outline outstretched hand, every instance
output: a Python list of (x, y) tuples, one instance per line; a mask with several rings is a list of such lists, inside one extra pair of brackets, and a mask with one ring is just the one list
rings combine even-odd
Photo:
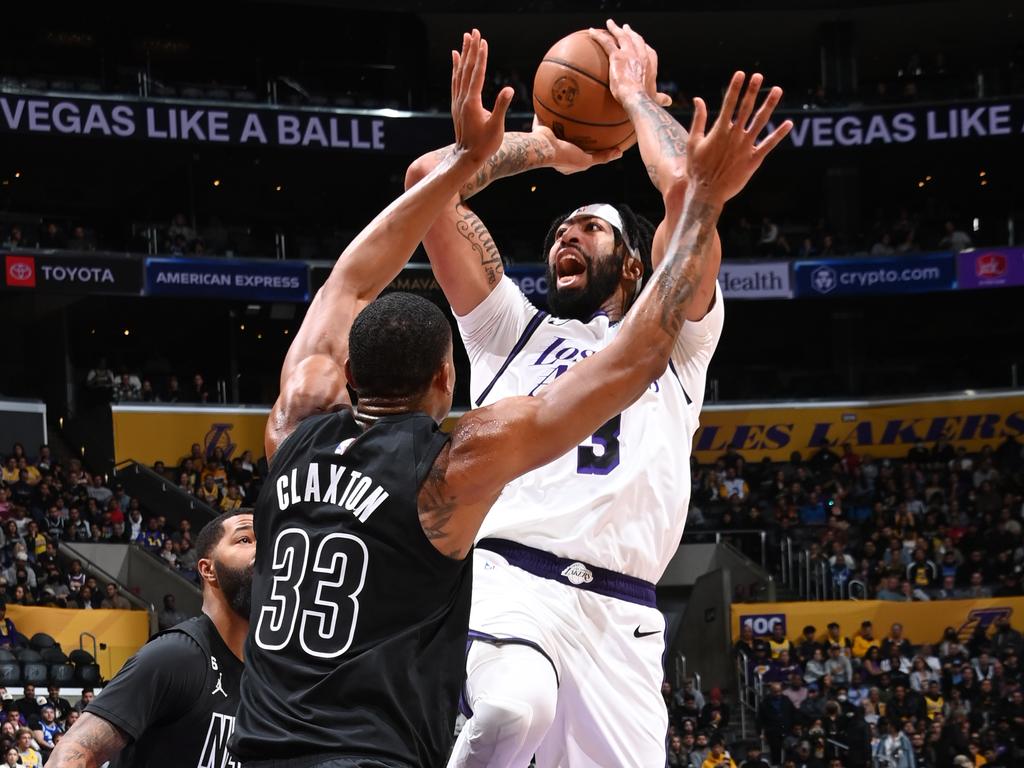
[(771, 89), (755, 114), (754, 107), (764, 77), (758, 73), (752, 74), (741, 102), (745, 74), (739, 71), (733, 75), (723, 100), (722, 108), (711, 129), (705, 134), (707, 111), (704, 101), (698, 97), (694, 99), (695, 110), (687, 142), (688, 170), (691, 185), (710, 193), (714, 202), (721, 205), (741, 191), (768, 154), (777, 146), (793, 127), (792, 121), (786, 120), (759, 143), (757, 138), (769, 121), (782, 96), (782, 89), (776, 86)]
[(482, 163), (498, 149), (503, 139), (505, 117), (514, 93), (511, 87), (504, 87), (498, 94), (493, 108), (490, 112), (484, 108), (481, 95), (486, 71), (488, 45), (477, 29), (463, 35), (462, 53), (452, 50), (452, 114), (455, 132), (456, 149), (466, 152), (473, 163)]

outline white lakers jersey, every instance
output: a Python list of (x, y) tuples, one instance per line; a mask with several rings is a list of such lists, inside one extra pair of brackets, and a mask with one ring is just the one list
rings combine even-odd
[[(689, 461), (703, 398), (708, 365), (721, 335), (725, 309), (719, 287), (713, 308), (699, 323), (685, 322), (667, 370), (630, 408), (600, 427), (590, 439), (558, 459), (508, 484), (483, 522), (478, 538), (502, 538), (656, 583), (678, 547), (685, 523), (691, 488)], [(506, 397), (533, 394), (556, 379), (573, 364), (607, 347), (620, 328), (601, 313), (587, 323), (556, 318), (536, 309), (507, 276), (486, 299), (466, 316), (456, 318), (471, 362), (471, 396), (475, 408)]]

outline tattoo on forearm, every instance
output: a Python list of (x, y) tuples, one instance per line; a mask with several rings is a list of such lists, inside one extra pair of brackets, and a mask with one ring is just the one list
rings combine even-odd
[(511, 133), (506, 135), (498, 151), (487, 160), (471, 181), (464, 185), (459, 193), (464, 201), (484, 188), (494, 180), (516, 174), (533, 167), (538, 167), (553, 159), (553, 150), (544, 142), (529, 134)]
[[(686, 156), (687, 132), (669, 113), (646, 94), (638, 94), (626, 103), (626, 109), (635, 124), (639, 121), (647, 122), (654, 130), (657, 137), (660, 157), (679, 158)], [(649, 163), (647, 170), (653, 183), (657, 186), (658, 182), (657, 166)]]
[(101, 765), (118, 753), (128, 744), (128, 738), (122, 730), (98, 716), (84, 713), (79, 720), (63, 738), (54, 750), (47, 764), (47, 768), (87, 768), (91, 766)]
[(671, 337), (678, 334), (684, 322), (689, 302), (700, 285), (716, 224), (718, 212), (717, 208), (709, 203), (696, 202), (685, 211), (678, 243), (670, 250), (654, 278), (654, 289), (659, 301), (659, 324)]
[(456, 212), (458, 216), (456, 223), (456, 228), (460, 235), (467, 241), (478, 256), (490, 286), (496, 285), (503, 273), (503, 264), (498, 250), (486, 227), (476, 214), (462, 202), (456, 204)]
[(443, 550), (440, 541), (453, 533), (446, 529), (457, 509), (456, 498), (449, 493), (445, 479), (447, 462), (445, 457), (440, 457), (430, 471), (420, 490), (418, 501), (420, 523), (427, 538), (449, 558), (462, 559), (466, 553), (460, 548), (449, 550)]

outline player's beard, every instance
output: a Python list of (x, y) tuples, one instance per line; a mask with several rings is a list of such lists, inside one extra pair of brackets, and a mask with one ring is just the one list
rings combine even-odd
[(232, 610), (246, 621), (250, 621), (252, 598), (251, 599), (253, 571), (251, 566), (241, 569), (234, 569), (222, 562), (214, 561), (214, 567), (220, 587)]
[(603, 258), (595, 259), (580, 249), (586, 263), (586, 279), (584, 287), (559, 290), (557, 286), (558, 278), (555, 264), (549, 260), (547, 272), (548, 290), (547, 301), (552, 314), (559, 318), (576, 319), (586, 323), (600, 310), (603, 303), (609, 298), (620, 283), (623, 259), (616, 259), (614, 253)]

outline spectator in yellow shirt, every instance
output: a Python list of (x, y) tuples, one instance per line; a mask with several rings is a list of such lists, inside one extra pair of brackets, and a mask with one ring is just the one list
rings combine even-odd
[(20, 473), (17, 463), (17, 459), (13, 456), (9, 456), (0, 472), (0, 479), (8, 485), (12, 485), (18, 482), (20, 478)]
[(33, 486), (37, 485), (41, 479), (41, 475), (38, 469), (33, 465), (29, 464), (26, 458), (23, 457), (18, 460), (18, 470), (24, 470), (27, 474), (26, 481)]
[(239, 492), (239, 487), (235, 484), (230, 484), (227, 489), (227, 494), (220, 500), (220, 509), (224, 512), (236, 510), (242, 506), (243, 500)]
[(792, 656), (794, 651), (792, 642), (785, 637), (784, 626), (780, 623), (775, 623), (772, 628), (772, 634), (768, 641), (772, 659), (777, 661), (782, 651), (789, 651)]
[(709, 752), (703, 763), (701, 768), (736, 768), (736, 763), (725, 749), (724, 741), (719, 737), (716, 737), (712, 742)]
[(207, 463), (201, 474), (201, 479), (204, 484), (208, 477), (212, 477), (217, 486), (223, 488), (227, 481), (227, 473), (223, 464), (211, 458)]
[(868, 652), (870, 648), (875, 647), (880, 648), (880, 642), (873, 636), (873, 624), (869, 621), (863, 621), (861, 625), (861, 631), (854, 637), (852, 650), (853, 656), (857, 658), (864, 658)]

